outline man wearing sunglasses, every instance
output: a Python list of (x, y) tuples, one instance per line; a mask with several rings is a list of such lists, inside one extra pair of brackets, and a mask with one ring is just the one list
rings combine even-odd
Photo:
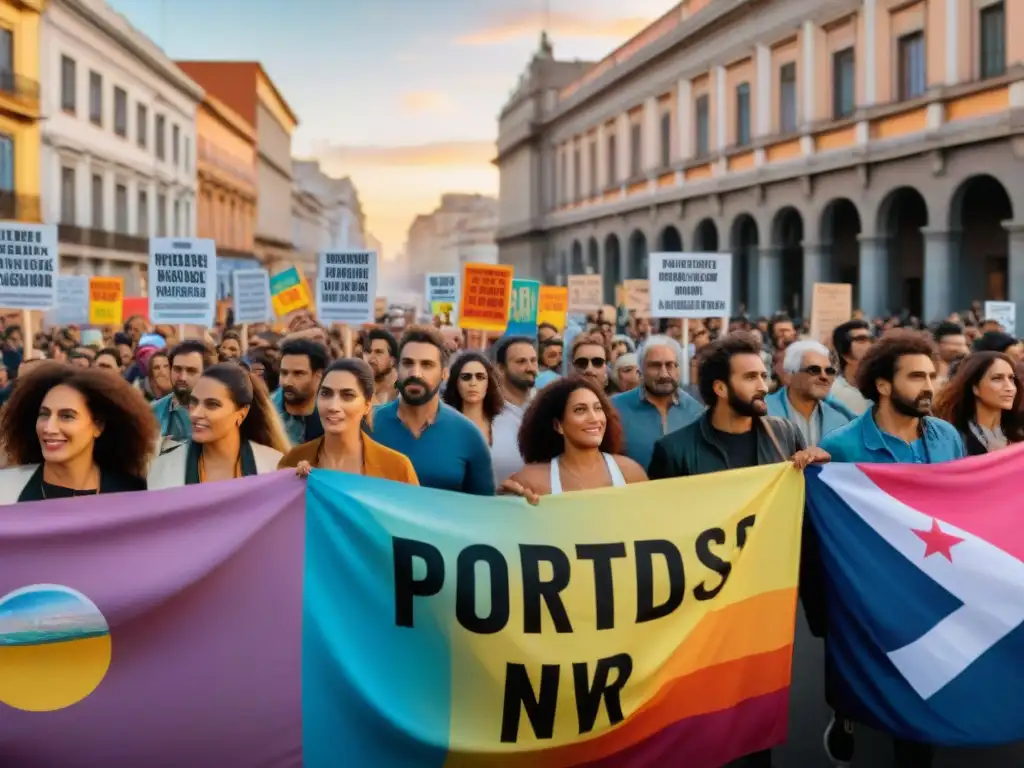
[(825, 435), (849, 423), (856, 417), (850, 410), (828, 397), (838, 372), (831, 362), (828, 349), (821, 343), (811, 340), (802, 340), (790, 344), (784, 353), (783, 366), (785, 385), (765, 399), (769, 415), (788, 420), (798, 429), (808, 447), (817, 446)]
[(608, 365), (608, 355), (605, 346), (594, 341), (593, 336), (586, 334), (582, 334), (573, 341), (570, 359), (572, 373), (582, 376), (590, 380), (603, 390), (607, 390), (609, 376)]

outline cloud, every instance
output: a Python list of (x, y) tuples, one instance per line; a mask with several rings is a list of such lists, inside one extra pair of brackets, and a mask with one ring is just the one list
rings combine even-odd
[(327, 168), (335, 168), (339, 172), (346, 173), (353, 168), (486, 166), (496, 154), (495, 143), (488, 141), (452, 141), (413, 145), (391, 146), (349, 145), (317, 146), (315, 153), (328, 173), (335, 172)]
[(592, 39), (596, 38), (621, 40), (631, 37), (646, 27), (651, 21), (650, 17), (631, 16), (613, 17), (597, 17), (584, 13), (552, 13), (549, 18), (540, 13), (523, 13), (505, 17), (489, 26), (458, 38), (457, 44), (469, 46), (480, 46), (506, 42), (526, 37), (535, 38), (540, 30), (546, 28), (552, 37), (559, 38)]
[(405, 111), (416, 114), (423, 113), (444, 113), (451, 112), (454, 107), (454, 103), (448, 95), (442, 92), (425, 90), (426, 91), (412, 91), (402, 94), (401, 99), (402, 106)]

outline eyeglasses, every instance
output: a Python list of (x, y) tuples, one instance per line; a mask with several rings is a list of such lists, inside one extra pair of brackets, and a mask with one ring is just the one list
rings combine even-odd
[(573, 360), (573, 365), (577, 370), (582, 371), (587, 370), (588, 366), (598, 369), (606, 367), (607, 363), (606, 359), (602, 357), (595, 357), (591, 358), (581, 357)]
[(483, 372), (474, 373), (468, 372), (464, 372), (459, 374), (459, 380), (463, 382), (470, 382), (474, 380), (481, 382), (487, 381), (488, 375)]
[(802, 369), (799, 371), (816, 377), (821, 376), (823, 372), (827, 377), (831, 378), (837, 376), (837, 369), (833, 367), (823, 367), (819, 365), (811, 365)]

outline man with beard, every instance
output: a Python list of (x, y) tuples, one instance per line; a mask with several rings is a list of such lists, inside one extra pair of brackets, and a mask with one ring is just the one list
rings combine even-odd
[(373, 400), (374, 405), (383, 405), (394, 399), (397, 394), (395, 384), (397, 376), (395, 368), (397, 364), (398, 354), (398, 345), (396, 340), (390, 332), (382, 328), (374, 327), (367, 335), (367, 347), (364, 351), (364, 358), (374, 372), (375, 382), (375, 389)]
[(319, 386), (329, 361), (328, 349), (322, 344), (303, 338), (297, 338), (284, 342), (281, 346), (281, 359), (279, 373), (279, 389), (273, 394), (272, 399), (293, 445), (300, 445), (324, 435), (323, 428), (316, 406)]
[(448, 350), (442, 332), (430, 326), (412, 326), (403, 335), (398, 352), (398, 399), (376, 409), (373, 414), (373, 437), (380, 443), (407, 456), (411, 461), (422, 486), (486, 496), (495, 495), (495, 485), (490, 450), (479, 428), (455, 409), (441, 402), (439, 394), (442, 383), (447, 377)]
[(215, 356), (202, 340), (191, 339), (183, 341), (173, 348), (168, 356), (171, 370), (172, 393), (150, 404), (161, 430), (161, 435), (176, 441), (187, 441), (191, 435), (191, 423), (189, 419), (188, 404), (192, 389), (206, 368), (217, 362)]
[(665, 335), (650, 336), (639, 352), (638, 366), (643, 378), (643, 386), (614, 396), (611, 400), (620, 416), (626, 443), (625, 454), (645, 468), (650, 464), (655, 443), (666, 435), (691, 423), (703, 414), (704, 409), (694, 398), (680, 389), (683, 350), (675, 340)]
[(524, 336), (511, 336), (501, 340), (495, 348), (495, 361), (505, 402), (502, 410), (492, 421), (492, 461), (497, 485), (525, 467), (518, 445), (518, 435), (525, 410), (533, 397), (538, 374), (538, 355), (532, 339)]

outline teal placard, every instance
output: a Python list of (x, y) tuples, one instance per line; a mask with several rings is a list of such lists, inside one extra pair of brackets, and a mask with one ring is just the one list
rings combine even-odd
[(505, 336), (528, 336), (535, 337), (537, 333), (540, 282), (513, 278), (509, 306), (509, 315), (508, 324), (505, 332)]

